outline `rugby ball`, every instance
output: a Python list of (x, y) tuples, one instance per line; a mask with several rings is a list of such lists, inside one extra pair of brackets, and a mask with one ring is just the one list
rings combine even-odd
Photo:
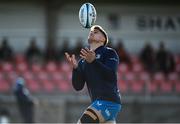
[(95, 24), (97, 13), (96, 15), (96, 10), (94, 6), (90, 3), (85, 3), (80, 7), (79, 14), (79, 20), (81, 25), (85, 28), (90, 28)]

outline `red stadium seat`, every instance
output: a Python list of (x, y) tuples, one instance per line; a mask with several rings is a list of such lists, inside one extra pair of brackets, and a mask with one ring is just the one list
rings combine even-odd
[(8, 82), (6, 81), (8, 80), (0, 79), (0, 92), (4, 92), (2, 93), (7, 92), (11, 91), (10, 90), (10, 86)]
[(19, 75), (15, 72), (9, 72), (7, 75), (7, 79), (10, 83), (10, 84), (14, 83), (18, 76)]
[(124, 76), (118, 72), (117, 76), (118, 80), (123, 80), (124, 78)]
[(155, 83), (159, 83), (159, 84), (164, 82), (165, 81), (165, 77), (164, 73), (160, 72), (156, 72), (158, 73), (155, 73), (153, 79), (155, 82)]
[(34, 78), (34, 74), (30, 71), (25, 72), (23, 73), (23, 77), (27, 80), (35, 79)]
[(121, 74), (126, 73), (130, 70), (128, 70), (128, 65), (124, 63), (120, 63), (122, 64), (119, 64), (118, 68), (118, 72)]
[(131, 81), (136, 80), (136, 76), (135, 73), (131, 72), (130, 72), (126, 74), (126, 79), (127, 81)]
[(71, 72), (71, 69), (68, 63), (66, 62), (62, 62), (60, 66), (61, 70), (61, 71), (66, 73)]
[(4, 72), (0, 72), (0, 80), (4, 79), (5, 75), (4, 76)]
[(27, 86), (30, 91), (33, 92), (40, 92), (42, 90), (39, 84), (40, 83), (35, 80), (27, 80), (26, 83), (27, 81)]
[(16, 64), (16, 71), (23, 73), (26, 71), (28, 71), (28, 64), (25, 62), (20, 63)]
[(123, 80), (119, 80), (118, 86), (120, 90), (121, 93), (125, 93), (128, 92), (128, 86), (127, 82)]
[(68, 82), (71, 82), (72, 76), (72, 72), (68, 72), (66, 75), (66, 78)]
[(136, 73), (139, 73), (143, 71), (143, 67), (141, 63), (137, 63), (133, 64), (133, 66), (132, 71)]
[(55, 90), (55, 88), (54, 83), (47, 80), (43, 80), (45, 81), (42, 81), (43, 85), (43, 88), (46, 92), (51, 93)]
[(133, 55), (130, 56), (132, 64), (135, 64), (140, 63), (140, 59), (137, 57), (139, 56)]
[(68, 82), (64, 80), (60, 82), (58, 82), (58, 89), (62, 92), (69, 92), (71, 88), (70, 84), (68, 83), (70, 82)]
[(158, 84), (153, 81), (152, 82), (148, 82), (147, 85), (148, 92), (153, 93), (157, 93), (158, 91)]
[[(10, 87), (12, 83), (8, 78), (9, 74), (10, 73), (7, 74), (3, 73), (5, 72), (0, 72), (0, 82), (6, 82)], [(6, 85), (5, 83), (4, 85)], [(0, 86), (1, 88), (1, 84)], [(2, 85), (3, 85), (3, 84), (2, 83)]]
[(42, 65), (41, 64), (37, 64), (33, 63), (31, 67), (31, 70), (36, 73), (38, 73), (42, 71)]
[(55, 62), (48, 62), (46, 65), (46, 70), (49, 72), (53, 72), (57, 71), (57, 67)]
[(180, 64), (180, 55), (176, 55), (174, 56), (176, 64)]
[(53, 72), (51, 76), (51, 80), (57, 82), (55, 81), (60, 81), (64, 80), (64, 75), (60, 72)]
[(50, 77), (49, 76), (47, 72), (42, 72), (44, 71), (40, 72), (36, 74), (37, 80), (41, 81), (48, 80), (49, 80)]
[(178, 80), (177, 82), (176, 80), (175, 87), (175, 91), (178, 93), (180, 93), (180, 80)]
[(175, 71), (179, 73), (180, 73), (180, 64), (176, 64)]
[(178, 79), (179, 81), (179, 77), (178, 73), (174, 72), (170, 73), (168, 75), (168, 80), (172, 82), (173, 83), (175, 83)]
[(150, 81), (151, 78), (149, 73), (147, 72), (141, 72), (139, 75), (139, 79), (145, 81)]
[(171, 82), (165, 81), (162, 83), (161, 82), (160, 88), (161, 92), (166, 93), (171, 93), (173, 89), (172, 84)]
[(12, 63), (6, 62), (2, 64), (2, 71), (6, 72), (10, 72), (14, 70), (14, 65)]
[(133, 93), (143, 93), (144, 87), (144, 82), (141, 80), (134, 80), (130, 81), (130, 88)]

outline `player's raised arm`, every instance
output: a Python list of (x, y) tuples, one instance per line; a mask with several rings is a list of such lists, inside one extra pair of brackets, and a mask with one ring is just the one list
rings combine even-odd
[(84, 86), (85, 82), (83, 76), (83, 74), (81, 70), (80, 66), (78, 66), (78, 63), (76, 59), (75, 60), (75, 56), (74, 53), (71, 57), (66, 51), (65, 55), (68, 62), (72, 69), (72, 84), (74, 88), (74, 89), (79, 90), (81, 90)]
[(76, 58), (75, 60), (75, 55), (73, 54), (72, 56), (68, 55), (70, 54), (66, 52), (65, 55), (68, 62), (72, 69), (76, 69), (78, 65)]

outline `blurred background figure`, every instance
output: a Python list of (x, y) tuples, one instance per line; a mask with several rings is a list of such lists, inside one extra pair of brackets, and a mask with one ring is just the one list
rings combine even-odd
[(49, 44), (47, 44), (45, 52), (45, 56), (44, 54), (45, 58), (46, 63), (47, 62), (52, 61), (56, 61), (57, 59), (57, 49), (55, 45), (54, 47), (53, 43), (52, 45), (53, 41), (52, 39), (49, 39)]
[(140, 53), (140, 59), (144, 65), (145, 69), (150, 72), (154, 72), (155, 70), (155, 52), (153, 48), (149, 42), (144, 46), (144, 47)]
[(64, 59), (64, 53), (68, 51), (70, 51), (69, 44), (69, 40), (68, 39), (64, 39), (63, 43), (62, 44), (62, 45), (58, 51), (58, 53), (57, 57), (59, 62), (62, 62)]
[(124, 46), (122, 41), (120, 40), (122, 39), (119, 39), (117, 44), (116, 48), (115, 48), (120, 59), (119, 59), (121, 63), (125, 63), (129, 65), (131, 64), (131, 61), (129, 55)]
[(40, 49), (38, 47), (36, 43), (36, 38), (32, 38), (28, 47), (26, 51), (25, 50), (25, 55), (28, 62), (30, 63), (34, 63), (38, 62), (38, 63), (42, 61), (42, 53)]
[(13, 51), (8, 42), (8, 39), (5, 37), (4, 37), (1, 44), (0, 49), (0, 60), (5, 61), (12, 61), (13, 59)]
[(34, 102), (32, 97), (29, 92), (29, 91), (26, 87), (25, 81), (22, 77), (18, 77), (15, 83), (14, 91), (14, 95), (15, 95), (19, 110), (20, 113), (25, 124), (26, 123), (33, 123), (34, 121)]
[(165, 73), (166, 74), (170, 72), (174, 71), (175, 67), (175, 61), (173, 56), (165, 47), (164, 43), (162, 42), (160, 42), (158, 51), (157, 52), (156, 57), (156, 61), (157, 71), (160, 71)]

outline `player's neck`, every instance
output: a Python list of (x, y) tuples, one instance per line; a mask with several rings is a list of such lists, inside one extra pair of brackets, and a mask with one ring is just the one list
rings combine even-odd
[(103, 46), (103, 43), (91, 43), (90, 46), (90, 50), (91, 50), (95, 51), (98, 47)]

